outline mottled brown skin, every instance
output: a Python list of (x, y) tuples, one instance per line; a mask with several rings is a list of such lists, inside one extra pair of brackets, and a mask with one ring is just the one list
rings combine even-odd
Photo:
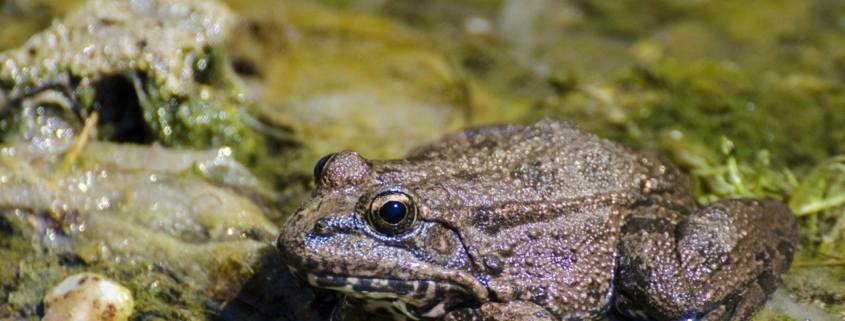
[[(685, 177), (653, 152), (636, 150), (593, 136), (556, 119), (546, 119), (529, 126), (488, 127), (461, 132), (415, 151), (405, 160), (367, 161), (354, 152), (337, 153), (316, 171), (317, 189), (289, 221), (279, 237), (278, 248), (287, 265), (313, 285), (338, 290), (371, 311), (403, 318), (466, 320), (594, 320), (610, 312), (632, 319), (659, 320), (745, 320), (751, 316), (774, 290), (789, 267), (796, 238), (794, 215), (782, 202), (768, 200), (724, 200), (699, 210), (692, 198)], [(386, 193), (405, 195), (415, 204), (417, 217), (405, 232), (385, 233), (373, 225), (373, 201)]]

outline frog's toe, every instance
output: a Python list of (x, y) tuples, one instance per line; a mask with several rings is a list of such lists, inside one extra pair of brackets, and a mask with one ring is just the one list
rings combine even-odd
[(701, 319), (702, 321), (717, 320), (728, 320), (733, 321), (746, 320), (750, 319), (765, 302), (767, 299), (767, 294), (759, 284), (756, 284), (750, 288), (731, 311), (725, 311), (719, 315), (713, 314), (713, 316), (706, 315)]
[(759, 285), (755, 285), (750, 288), (734, 306), (725, 305), (721, 305), (706, 313), (690, 320), (701, 321), (737, 321), (748, 320), (755, 314), (759, 307), (763, 305), (767, 298), (766, 292)]
[[(766, 299), (766, 295), (759, 286), (755, 286), (735, 305), (731, 305), (731, 301), (715, 307), (710, 311), (700, 314), (693, 314), (673, 319), (665, 319), (676, 321), (735, 321), (748, 320), (756, 312), (758, 307), (763, 304)], [(615, 321), (630, 320), (643, 321), (664, 320), (662, 319), (657, 319), (646, 311), (634, 308), (623, 300), (616, 299), (613, 304), (613, 313), (607, 320)]]

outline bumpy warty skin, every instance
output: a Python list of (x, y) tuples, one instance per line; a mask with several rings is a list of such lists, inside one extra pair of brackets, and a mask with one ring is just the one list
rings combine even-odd
[[(505, 320), (507, 315), (521, 319), (593, 319), (613, 309), (628, 317), (667, 320), (695, 317), (722, 317), (739, 320), (749, 317), (775, 288), (790, 262), (795, 239), (794, 216), (784, 204), (774, 201), (727, 201), (699, 210), (691, 196), (686, 180), (677, 169), (652, 152), (633, 149), (592, 135), (557, 119), (546, 119), (528, 126), (487, 127), (463, 131), (412, 152), (405, 160), (367, 160), (352, 151), (335, 154), (317, 168), (317, 189), (291, 218), (278, 239), (278, 248), (284, 260), (295, 272), (315, 286), (339, 290), (370, 311), (396, 317)], [(408, 219), (397, 225), (378, 225), (380, 205), (387, 198), (407, 207)]]

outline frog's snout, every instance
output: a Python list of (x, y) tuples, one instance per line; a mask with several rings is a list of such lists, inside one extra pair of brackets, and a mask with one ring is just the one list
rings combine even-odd
[(296, 224), (290, 221), (282, 228), (278, 238), (277, 236), (275, 247), (281, 258), (285, 263), (287, 265), (293, 267), (300, 267), (301, 259), (302, 255), (301, 254), (303, 246), (301, 239), (296, 231)]

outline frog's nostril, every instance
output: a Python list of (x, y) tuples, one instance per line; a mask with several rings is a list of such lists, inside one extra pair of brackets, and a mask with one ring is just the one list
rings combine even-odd
[(314, 231), (317, 235), (325, 235), (329, 233), (330, 227), (328, 220), (324, 219), (320, 219), (315, 222)]

